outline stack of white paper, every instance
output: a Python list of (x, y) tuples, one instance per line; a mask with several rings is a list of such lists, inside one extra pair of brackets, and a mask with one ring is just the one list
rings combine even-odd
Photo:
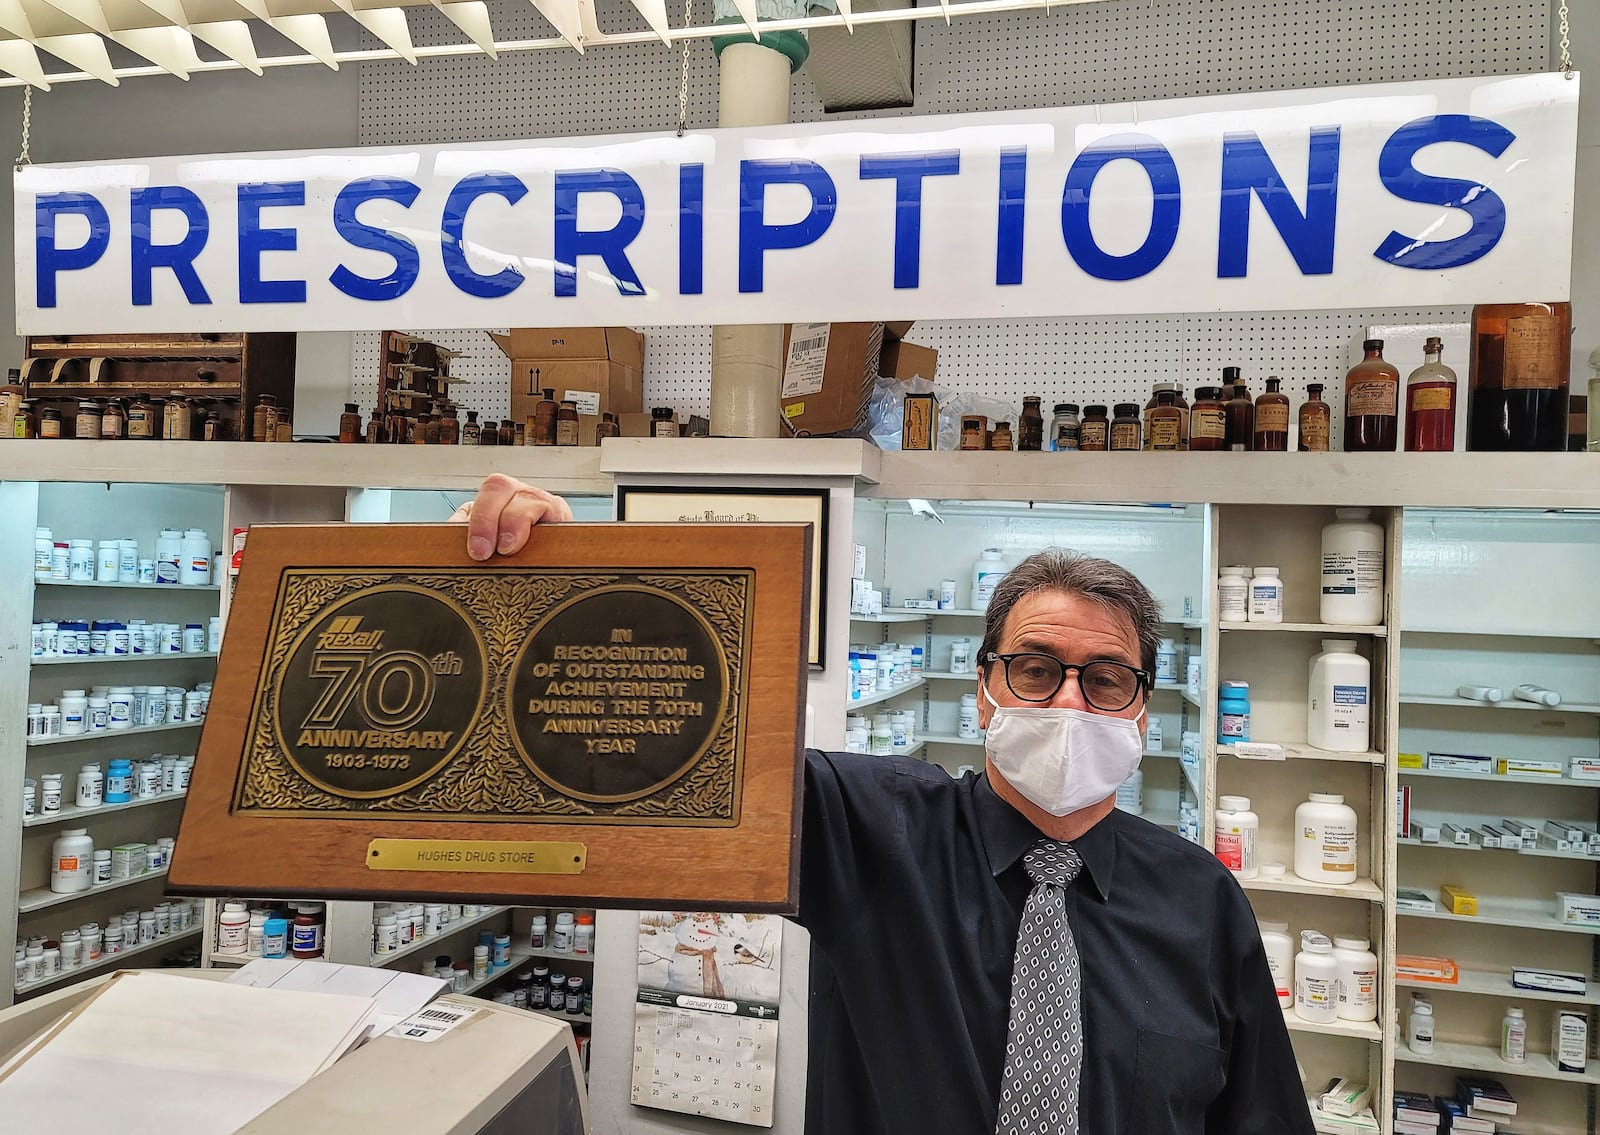
[(123, 972), (56, 1026), (52, 1032), (0, 1075), (0, 1113), (6, 1132), (115, 1131), (120, 1135), (228, 1135), (327, 1067), (370, 1032), (380, 1007), (369, 997), (215, 982), (153, 971)]

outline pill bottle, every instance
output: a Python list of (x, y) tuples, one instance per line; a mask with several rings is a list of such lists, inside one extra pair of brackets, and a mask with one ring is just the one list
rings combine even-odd
[(1323, 623), (1371, 625), (1383, 623), (1385, 563), (1383, 528), (1370, 520), (1370, 510), (1363, 508), (1337, 508), (1336, 520), (1322, 528), (1322, 545), (1320, 617)]
[(1246, 796), (1223, 795), (1218, 798), (1218, 807), (1215, 813), (1215, 855), (1239, 879), (1252, 879), (1258, 876), (1257, 855), (1257, 839), (1259, 827), (1259, 817), (1251, 808), (1251, 800)]
[(1283, 586), (1277, 566), (1257, 566), (1249, 584), (1248, 621), (1254, 623), (1281, 623), (1283, 619)]
[(1158, 643), (1155, 660), (1155, 673), (1157, 681), (1174, 682), (1178, 681), (1178, 657), (1176, 644), (1172, 638), (1162, 638)]
[(510, 939), (508, 934), (497, 934), (492, 942), (491, 955), (493, 968), (500, 969), (509, 966), (510, 960)]
[(1250, 741), (1250, 708), (1248, 683), (1237, 681), (1224, 681), (1220, 694), (1218, 716), (1218, 744), (1230, 744)]
[(531, 922), (529, 943), (531, 948), (538, 950), (547, 948), (548, 921), (546, 916), (541, 914), (533, 917)]
[(487, 977), (490, 971), (490, 947), (476, 944), (473, 948), (472, 963), (472, 975), (475, 980), (481, 980)]
[(1508, 1063), (1521, 1064), (1526, 1062), (1527, 1055), (1526, 1046), (1527, 1024), (1523, 1010), (1519, 1007), (1513, 1006), (1508, 1008), (1501, 1024), (1501, 1059)]
[(63, 778), (61, 773), (43, 773), (39, 779), (39, 815), (44, 816), (53, 816), (59, 814), (62, 804)]
[(85, 829), (65, 829), (53, 842), (49, 890), (59, 894), (70, 894), (89, 890), (92, 885), (92, 867), (95, 850), (93, 841)]
[(1295, 1014), (1303, 1020), (1320, 1023), (1330, 1023), (1337, 1019), (1338, 965), (1332, 955), (1332, 945), (1324, 935), (1312, 930), (1303, 930), (1301, 934), (1301, 948), (1295, 959)]
[(73, 539), (69, 541), (68, 578), (71, 582), (93, 582), (95, 575), (95, 553), (93, 540), (85, 539)]
[(1287, 922), (1259, 920), (1258, 925), (1280, 1007), (1289, 1008), (1294, 1003), (1294, 942), (1288, 932)]
[(1218, 617), (1221, 621), (1234, 622), (1247, 621), (1249, 602), (1249, 569), (1242, 565), (1227, 565), (1220, 569), (1217, 585)]
[(1297, 807), (1295, 815), (1295, 838), (1294, 871), (1297, 876), (1308, 881), (1337, 884), (1354, 883), (1357, 871), (1357, 816), (1353, 808), (1345, 804), (1343, 795), (1312, 793), (1309, 800)]
[(972, 607), (976, 610), (986, 610), (991, 599), (995, 587), (1001, 582), (1008, 570), (1002, 556), (1000, 548), (984, 548), (981, 555), (974, 564), (972, 575)]
[(1434, 1020), (1432, 1006), (1428, 1001), (1413, 1001), (1408, 1021), (1408, 1046), (1412, 1052), (1421, 1055), (1432, 1055), (1434, 1051)]
[[(891, 755), (893, 751), (893, 730), (887, 713), (874, 717), (871, 731), (869, 735), (869, 754), (881, 756)], [(559, 914), (555, 933), (559, 941), (560, 931)]]
[(103, 796), (103, 776), (98, 764), (87, 764), (82, 766), (77, 776), (76, 789), (76, 804), (79, 809), (92, 809), (101, 805)]
[(46, 581), (52, 578), (52, 563), (55, 545), (52, 529), (38, 526), (35, 531), (34, 571), (36, 580)]
[(976, 739), (981, 735), (976, 694), (969, 693), (961, 695), (958, 712), (957, 736), (964, 739)]
[(559, 912), (556, 916), (552, 938), (552, 949), (559, 953), (571, 953), (573, 948), (574, 920), (572, 912)]
[(209, 584), (211, 580), (213, 550), (208, 535), (202, 528), (188, 528), (180, 541), (180, 569), (179, 582), (184, 585), (201, 586)]
[(591, 954), (593, 949), (595, 925), (594, 914), (587, 912), (583, 912), (576, 915), (573, 942), (573, 953), (578, 954)]
[(230, 901), (224, 903), (218, 920), (217, 951), (223, 954), (243, 955), (246, 951), (248, 940), (249, 915), (246, 904), (242, 902)]
[(124, 758), (112, 758), (107, 771), (103, 798), (105, 803), (127, 803), (133, 798), (134, 786), (133, 774), (131, 762)]
[(972, 644), (969, 637), (959, 637), (952, 641), (950, 649), (950, 661), (949, 672), (957, 674), (973, 673)]
[(118, 541), (119, 551), (118, 583), (137, 583), (139, 579), (138, 541), (131, 538), (123, 538)]
[(181, 579), (181, 569), (183, 536), (178, 529), (166, 528), (160, 531), (155, 547), (155, 583), (178, 585)]
[(289, 922), (281, 917), (273, 916), (267, 918), (262, 927), (262, 958), (282, 959), (289, 956)]
[(586, 983), (580, 975), (573, 975), (567, 980), (566, 1011), (568, 1016), (579, 1016), (583, 1015), (586, 990)]
[(290, 926), (290, 944), (292, 957), (307, 959), (321, 957), (323, 952), (323, 936), (325, 924), (324, 906), (320, 903), (300, 903), (295, 908), (296, 912)]
[(95, 580), (98, 582), (112, 583), (117, 582), (120, 558), (120, 546), (117, 540), (101, 541), (97, 544)]
[(110, 849), (97, 849), (93, 854), (92, 879), (92, 886), (100, 886), (112, 881), (112, 853)]
[(1328, 751), (1362, 753), (1370, 750), (1370, 662), (1356, 652), (1358, 643), (1352, 639), (1324, 639), (1321, 652), (1312, 658), (1308, 696), (1307, 740), (1312, 747)]
[(1337, 936), (1333, 940), (1333, 957), (1338, 966), (1339, 978), (1338, 1009), (1337, 1016), (1341, 1019), (1357, 1021), (1374, 1021), (1377, 1016), (1377, 958), (1370, 948), (1369, 939)]

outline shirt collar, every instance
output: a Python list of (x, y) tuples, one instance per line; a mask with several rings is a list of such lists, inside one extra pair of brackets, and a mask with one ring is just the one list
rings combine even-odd
[[(1045, 836), (1024, 816), (995, 792), (986, 775), (980, 773), (975, 779), (973, 788), (981, 838), (993, 877), (997, 877), (1020, 861), (1025, 852)], [(1102, 901), (1109, 899), (1116, 856), (1116, 843), (1113, 812), (1071, 843), (1084, 862), (1084, 871)]]

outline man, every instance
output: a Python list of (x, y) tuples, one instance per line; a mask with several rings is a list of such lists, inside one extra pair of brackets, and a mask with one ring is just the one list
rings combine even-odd
[[(957, 779), (922, 761), (808, 751), (806, 755), (799, 920), (813, 936), (807, 1126), (812, 1135), (1309, 1135), (1313, 1128), (1252, 910), (1232, 876), (1206, 851), (1113, 806), (1115, 789), (1138, 765), (1160, 629), (1157, 606), (1144, 585), (1114, 563), (1050, 550), (1018, 564), (993, 593), (979, 657), (979, 720), (986, 730), (985, 774)], [(571, 519), (565, 501), (497, 474), (457, 516), (468, 521), (468, 553), (478, 560), (521, 550), (534, 523)]]

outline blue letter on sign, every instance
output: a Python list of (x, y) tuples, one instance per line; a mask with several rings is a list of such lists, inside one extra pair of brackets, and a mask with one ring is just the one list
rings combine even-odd
[(1217, 277), (1232, 278), (1248, 275), (1250, 213), (1252, 194), (1259, 197), (1266, 212), (1303, 275), (1330, 274), (1333, 270), (1338, 175), (1341, 137), (1339, 127), (1317, 127), (1310, 131), (1306, 207), (1302, 213), (1255, 132), (1226, 133), (1223, 141)]
[(679, 235), (679, 292), (684, 295), (701, 294), (703, 290), (703, 255), (704, 163), (684, 163), (680, 168)]
[(1416, 170), (1412, 164), (1417, 152), (1437, 142), (1459, 142), (1499, 157), (1516, 138), (1512, 132), (1492, 120), (1466, 115), (1439, 115), (1415, 120), (1399, 128), (1384, 145), (1379, 158), (1379, 176), (1385, 187), (1396, 196), (1412, 202), (1461, 209), (1469, 215), (1473, 224), (1467, 233), (1444, 241), (1428, 241), (1391, 232), (1373, 255), (1396, 266), (1421, 270), (1458, 268), (1483, 257), (1496, 246), (1504, 232), (1506, 216), (1503, 200), (1486, 186), (1476, 181), (1426, 175)]
[(463, 232), (468, 209), (479, 196), (497, 195), (513, 206), (527, 194), (527, 187), (521, 180), (507, 173), (482, 173), (463, 178), (451, 191), (444, 206), (441, 223), (442, 235), (441, 254), (448, 277), (459, 290), (474, 297), (489, 299), (509, 294), (524, 282), (524, 277), (516, 268), (509, 266), (491, 275), (475, 273), (468, 262), (463, 244)]
[[(210, 304), (210, 299), (193, 266), (194, 258), (204, 249), (209, 233), (208, 215), (199, 197), (187, 188), (176, 186), (137, 188), (130, 192), (130, 258), (132, 303), (136, 306), (152, 305), (152, 277), (154, 268), (163, 267), (172, 270), (188, 302), (193, 305)], [(151, 213), (160, 209), (183, 212), (189, 228), (183, 239), (175, 244), (157, 245), (152, 243)]]
[[(830, 227), (837, 205), (836, 187), (826, 170), (815, 162), (803, 159), (788, 160), (742, 160), (740, 164), (739, 286), (740, 293), (762, 292), (764, 283), (764, 253), (769, 250), (802, 248), (818, 240)], [(769, 225), (764, 222), (765, 193), (768, 185), (793, 184), (805, 187), (813, 201), (805, 217), (793, 224)]]
[(860, 178), (865, 179), (893, 178), (896, 183), (896, 200), (894, 254), (894, 288), (918, 288), (920, 271), (920, 242), (922, 199), (922, 178), (929, 176), (954, 175), (959, 173), (960, 159), (958, 149), (923, 153), (888, 155), (862, 155), (860, 162)]
[[(92, 195), (81, 193), (39, 194), (35, 200), (36, 224), (36, 307), (51, 308), (56, 306), (56, 274), (61, 271), (80, 270), (94, 265), (108, 248), (110, 239), (110, 221), (104, 205)], [(89, 222), (89, 235), (82, 246), (62, 250), (56, 246), (57, 218), (64, 214), (79, 214)]]
[[(1124, 281), (1141, 277), (1158, 267), (1175, 244), (1181, 212), (1180, 181), (1175, 161), (1161, 143), (1149, 135), (1130, 133), (1110, 136), (1084, 149), (1071, 166), (1065, 184), (1062, 208), (1062, 233), (1069, 252), (1078, 265), (1090, 275), (1103, 280)], [(1153, 202), (1150, 230), (1143, 244), (1136, 250), (1120, 257), (1105, 253), (1096, 243), (1090, 225), (1090, 196), (1094, 180), (1103, 167), (1116, 160), (1133, 160), (1144, 169), (1151, 183)]]
[[(599, 256), (621, 295), (643, 295), (645, 290), (626, 255), (626, 247), (641, 231), (645, 216), (645, 204), (642, 192), (636, 181), (623, 171), (614, 169), (557, 171), (554, 180), (554, 229), (555, 295), (559, 297), (577, 296), (577, 260), (583, 256)], [(616, 225), (609, 229), (588, 231), (578, 230), (578, 202), (583, 193), (611, 193), (621, 205), (621, 215)]]
[(1025, 147), (1003, 149), (1000, 153), (997, 222), (996, 285), (1021, 285), (1023, 278), (1026, 201), (1027, 151)]
[(420, 193), (420, 187), (406, 179), (374, 178), (357, 179), (341, 189), (334, 202), (333, 221), (335, 229), (344, 240), (356, 247), (380, 252), (394, 259), (395, 268), (388, 276), (374, 279), (356, 274), (341, 263), (328, 278), (340, 292), (360, 300), (379, 301), (401, 297), (415, 284), (420, 271), (420, 256), (414, 242), (399, 233), (361, 223), (356, 213), (363, 202), (375, 199), (390, 200), (409, 208)]
[(260, 210), (273, 207), (304, 206), (305, 186), (303, 181), (295, 182), (242, 184), (238, 186), (238, 266), (240, 303), (305, 303), (306, 287), (304, 280), (262, 280), (261, 275), (261, 253), (268, 251), (294, 251), (297, 247), (297, 231), (293, 228), (261, 228)]

